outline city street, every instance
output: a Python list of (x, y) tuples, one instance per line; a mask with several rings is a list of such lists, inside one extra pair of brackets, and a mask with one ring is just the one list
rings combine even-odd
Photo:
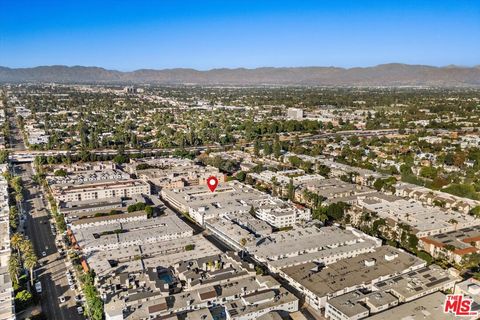
[[(42, 197), (42, 193), (38, 184), (32, 180), (33, 172), (32, 163), (21, 164), (13, 165), (12, 174), (21, 176), (24, 190), (24, 199), (20, 207), (21, 211), (26, 215), (25, 234), (32, 241), (39, 263), (35, 270), (35, 281), (40, 281), (42, 286), (42, 292), (40, 295), (41, 306), (44, 314), (48, 319), (84, 319), (77, 312), (76, 307), (76, 303), (74, 298), (76, 293), (70, 289), (65, 273), (67, 269), (65, 260), (61, 258), (55, 243), (55, 237), (51, 231), (49, 219), (45, 201)], [(14, 150), (25, 150), (25, 146), (20, 131), (12, 114), (9, 114), (11, 127), (10, 144)], [(61, 303), (59, 297), (65, 296), (66, 301)], [(42, 253), (46, 253), (44, 258)]]
[[(48, 216), (44, 200), (40, 197), (41, 191), (39, 187), (32, 179), (32, 171), (31, 164), (23, 164), (14, 166), (15, 173), (22, 177), (25, 192), (24, 195), (23, 209), (27, 214), (26, 235), (32, 240), (35, 251), (39, 259), (39, 265), (35, 271), (36, 277), (36, 281), (40, 281), (42, 285), (41, 302), (42, 309), (45, 315), (50, 319), (83, 319), (76, 311), (75, 295), (74, 291), (70, 290), (65, 273), (67, 271), (65, 260), (61, 258), (56, 247), (55, 241), (55, 237), (52, 233)], [(60, 303), (59, 297), (63, 296), (67, 299), (64, 303)], [(44, 251), (46, 256), (41, 256)]]

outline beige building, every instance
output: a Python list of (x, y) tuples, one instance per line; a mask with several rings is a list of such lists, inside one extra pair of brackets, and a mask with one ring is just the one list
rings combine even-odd
[(63, 201), (65, 202), (89, 200), (119, 197), (131, 197), (140, 194), (145, 194), (149, 195), (151, 193), (150, 186), (147, 182), (140, 180), (125, 180), (121, 181), (115, 181), (109, 182), (78, 185), (74, 185), (52, 186), (52, 193), (57, 202)]

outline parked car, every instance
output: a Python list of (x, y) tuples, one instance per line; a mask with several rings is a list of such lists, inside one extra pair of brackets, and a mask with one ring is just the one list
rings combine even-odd
[(77, 313), (81, 315), (82, 313), (83, 315), (83, 309), (80, 305), (78, 308), (77, 306)]
[(40, 283), (39, 281), (35, 283), (35, 289), (37, 292), (38, 293), (42, 293), (42, 288), (41, 281)]
[(67, 299), (63, 296), (61, 296), (59, 297), (60, 303), (64, 303), (66, 300)]

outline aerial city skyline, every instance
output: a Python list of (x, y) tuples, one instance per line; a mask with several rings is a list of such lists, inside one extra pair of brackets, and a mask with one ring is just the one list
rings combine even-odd
[(0, 1), (0, 320), (480, 320), (480, 29), (480, 1), (343, 0), (295, 1), (148, 1), (22, 1)]

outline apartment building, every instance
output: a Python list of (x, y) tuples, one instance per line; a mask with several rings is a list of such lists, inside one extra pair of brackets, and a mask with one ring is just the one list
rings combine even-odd
[(286, 279), (292, 286), (305, 296), (306, 301), (313, 309), (320, 310), (326, 306), (327, 301), (333, 298), (358, 289), (363, 289), (372, 290), (375, 283), (417, 270), (425, 266), (426, 262), (412, 255), (395, 248), (387, 246), (381, 246), (370, 252), (364, 253), (326, 265), (315, 262), (309, 262), (280, 269), (279, 275)]
[(419, 246), (433, 257), (437, 259), (444, 259), (460, 264), (464, 258), (471, 254), (480, 252), (480, 226), (475, 226), (471, 227), (463, 228), (457, 230), (453, 230), (448, 232), (425, 237), (419, 238)]
[[(275, 310), (291, 313), (298, 310), (298, 299), (284, 288), (271, 276), (256, 275), (254, 268), (241, 260), (236, 254), (226, 253), (181, 260), (173, 263), (171, 268), (157, 268), (151, 269), (145, 274), (130, 274), (122, 279), (108, 279), (106, 284), (102, 287), (102, 291), (106, 297), (105, 312), (107, 319), (147, 319), (183, 316), (188, 318), (197, 316), (201, 316), (207, 319), (212, 315), (206, 309), (215, 306), (224, 308), (226, 319), (251, 320)], [(124, 290), (133, 286), (136, 290)]]
[[(472, 216), (463, 214), (457, 211), (435, 207), (425, 206), (419, 202), (414, 200), (407, 200), (394, 196), (390, 196), (379, 193), (374, 193), (360, 196), (354, 201), (353, 209), (357, 208), (359, 212), (366, 211), (371, 213), (375, 213), (378, 217), (385, 219), (388, 223), (393, 224), (397, 230), (400, 224), (405, 224), (411, 227), (411, 231), (420, 238), (438, 234), (445, 233), (459, 229), (480, 225), (480, 220), (476, 219)], [(355, 210), (351, 210), (351, 214), (355, 215)], [(351, 219), (358, 219), (354, 215)]]
[(132, 197), (139, 194), (151, 195), (150, 186), (147, 182), (140, 180), (121, 180), (119, 181), (115, 181), (83, 184), (79, 185), (55, 185), (51, 186), (52, 194), (57, 202), (63, 201), (64, 202), (68, 202), (90, 200), (120, 197)]
[(310, 209), (299, 206), (293, 204), (270, 196), (257, 190), (252, 187), (235, 181), (225, 183), (221, 183), (213, 193), (205, 186), (186, 187), (182, 189), (166, 190), (161, 191), (162, 198), (180, 211), (187, 212), (198, 224), (205, 225), (207, 221), (225, 215), (232, 215), (244, 213), (253, 210), (257, 218), (261, 219), (272, 225), (273, 227), (280, 228), (311, 220), (311, 214)]
[(260, 263), (268, 267), (273, 273), (279, 273), (282, 269), (299, 265), (315, 261), (320, 264), (327, 265), (334, 263), (342, 259), (346, 259), (364, 253), (372, 252), (377, 248), (381, 246), (381, 241), (365, 234), (353, 228), (343, 229), (336, 227), (325, 227), (319, 228), (311, 225), (311, 227), (295, 228), (291, 230), (268, 235), (265, 240), (251, 245), (247, 246), (247, 250), (252, 257)]

